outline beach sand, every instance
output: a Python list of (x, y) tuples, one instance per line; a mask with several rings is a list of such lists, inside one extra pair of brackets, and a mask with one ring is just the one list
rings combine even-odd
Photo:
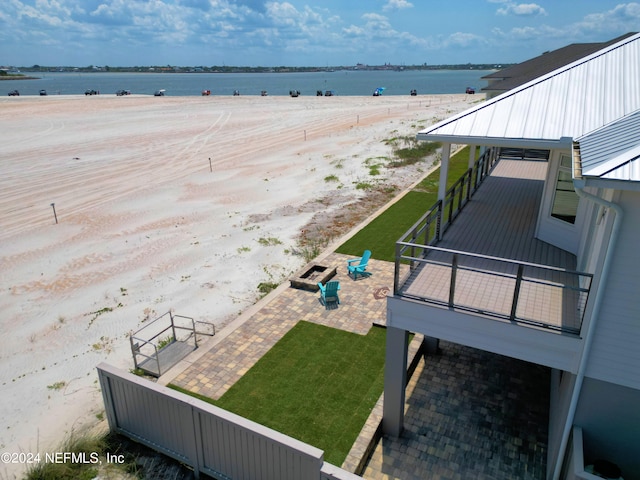
[[(282, 282), (307, 262), (297, 252), (297, 238), (316, 212), (337, 210), (365, 194), (356, 183), (386, 181), (404, 189), (425, 173), (426, 165), (401, 170), (381, 169), (381, 176), (372, 177), (366, 159), (391, 157), (391, 148), (384, 140), (410, 134), (465, 108), (479, 99), (463, 95), (363, 97), (121, 97), (98, 95), (0, 98), (0, 300), (2, 343), (0, 350), (2, 405), (0, 413), (0, 452), (54, 451), (69, 431), (98, 423), (103, 407), (94, 366), (103, 360), (126, 370), (133, 368), (128, 335), (150, 320), (168, 311), (216, 324), (221, 329), (259, 298), (259, 282)], [(20, 465), (0, 465), (0, 476), (10, 478), (25, 467)]]

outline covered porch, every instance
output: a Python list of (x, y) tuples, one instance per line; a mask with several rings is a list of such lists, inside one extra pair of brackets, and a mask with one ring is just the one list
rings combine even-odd
[[(573, 372), (577, 369), (582, 345), (581, 328), (591, 283), (591, 275), (576, 271), (576, 256), (536, 238), (536, 227), (548, 166), (547, 159), (529, 155), (523, 149), (519, 159), (503, 150), (483, 175), (482, 165), (471, 168), (470, 179), (485, 177), (477, 186), (453, 187), (441, 196), (441, 203), (432, 209), (397, 243), (394, 294), (387, 301), (387, 355), (383, 430), (393, 438), (404, 431), (406, 368), (405, 342), (409, 331), (425, 335), (425, 350), (432, 354), (438, 352), (440, 340), (546, 367)], [(437, 357), (426, 356), (425, 362), (437, 361)]]

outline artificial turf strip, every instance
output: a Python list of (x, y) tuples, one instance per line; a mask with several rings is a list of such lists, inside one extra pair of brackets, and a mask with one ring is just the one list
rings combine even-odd
[(364, 336), (304, 321), (300, 321), (218, 400), (213, 404), (324, 450), (324, 460), (336, 465), (341, 465), (383, 390), (385, 346), (386, 333), (384, 328), (374, 327)]
[(357, 234), (348, 240), (336, 249), (337, 253), (355, 256), (361, 256), (365, 249), (369, 249), (375, 259), (391, 262), (395, 261), (395, 245), (399, 238), (434, 204), (437, 199), (437, 194), (413, 190), (408, 192), (398, 201), (373, 220)]
[[(440, 172), (438, 168), (399, 200), (383, 212), (352, 237), (336, 249), (337, 253), (360, 257), (365, 249), (371, 250), (373, 259), (395, 262), (395, 244), (422, 215), (436, 203)], [(454, 184), (468, 168), (469, 147), (465, 147), (450, 158), (448, 181), (448, 187)], [(480, 151), (476, 150), (476, 158)]]

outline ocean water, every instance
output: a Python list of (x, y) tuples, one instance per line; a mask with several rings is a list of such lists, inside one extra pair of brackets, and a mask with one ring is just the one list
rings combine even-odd
[(462, 70), (392, 71), (339, 70), (327, 72), (283, 73), (237, 73), (224, 74), (202, 73), (113, 73), (107, 72), (85, 73), (69, 73), (65, 72), (30, 74), (41, 78), (33, 80), (5, 80), (0, 82), (0, 95), (6, 95), (15, 88), (23, 95), (38, 95), (42, 88), (50, 95), (61, 94), (84, 94), (85, 90), (92, 89), (104, 94), (113, 94), (120, 89), (129, 90), (135, 94), (152, 94), (157, 90), (164, 89), (167, 96), (186, 96), (201, 95), (202, 90), (210, 90), (212, 95), (232, 95), (236, 89), (243, 95), (259, 95), (263, 89), (270, 95), (289, 95), (290, 90), (298, 90), (303, 95), (316, 95), (317, 90), (325, 91), (332, 90), (336, 95), (353, 96), (369, 96), (376, 88), (385, 87), (383, 95), (408, 95), (413, 88), (420, 94), (441, 94), (464, 93), (467, 87), (473, 87), (478, 91), (487, 84), (481, 77), (492, 72), (489, 70)]

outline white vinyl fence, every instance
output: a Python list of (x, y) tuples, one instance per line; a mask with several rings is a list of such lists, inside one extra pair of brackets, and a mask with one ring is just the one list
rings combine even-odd
[(97, 369), (108, 421), (111, 431), (124, 435), (183, 463), (193, 468), (196, 479), (202, 472), (216, 479), (249, 480), (350, 480), (362, 478), (323, 461), (323, 451), (285, 435), (200, 400), (115, 368), (102, 362)]

